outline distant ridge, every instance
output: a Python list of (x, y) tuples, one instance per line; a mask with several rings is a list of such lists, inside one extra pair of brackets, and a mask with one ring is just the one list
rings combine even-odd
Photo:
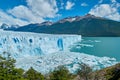
[(31, 24), (17, 28), (17, 29), (14, 30), (16, 31), (31, 32), (42, 33), (57, 34), (78, 34), (84, 36), (93, 36), (95, 37), (104, 36), (102, 37), (107, 36), (120, 36), (120, 22), (115, 21), (100, 17), (97, 17), (93, 15), (89, 14), (88, 14), (84, 16), (82, 16), (68, 17), (60, 20), (54, 23), (52, 22), (46, 22), (39, 24)]
[(14, 30), (18, 28), (19, 27), (21, 26), (17, 25), (11, 25), (11, 26), (4, 23), (0, 26), (0, 29), (7, 30)]

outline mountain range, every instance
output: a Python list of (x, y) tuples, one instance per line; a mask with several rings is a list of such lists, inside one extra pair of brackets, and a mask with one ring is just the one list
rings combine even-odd
[[(120, 22), (107, 19), (106, 18), (98, 17), (95, 16), (90, 14), (86, 14), (88, 15), (82, 16), (68, 17), (60, 20), (56, 22), (52, 23), (54, 22), (49, 22), (49, 21), (37, 24), (31, 24), (23, 26), (13, 29), (11, 29), (15, 31), (30, 32), (41, 33), (56, 34), (76, 34), (84, 36), (88, 36), (97, 37), (102, 36), (102, 37), (106, 36), (110, 37), (108, 36), (120, 36)], [(9, 30), (8, 28), (7, 30)]]
[(15, 30), (20, 26), (18, 25), (11, 25), (11, 26), (4, 23), (0, 26), (0, 29), (7, 30)]

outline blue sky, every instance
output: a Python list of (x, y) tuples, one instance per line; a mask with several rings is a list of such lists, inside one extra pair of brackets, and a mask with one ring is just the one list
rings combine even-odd
[(3, 22), (4, 23), (11, 25), (16, 25), (16, 24), (20, 25), (24, 25), (32, 23), (40, 23), (46, 21), (56, 21), (63, 18), (73, 16), (82, 16), (89, 13), (94, 15), (97, 16), (108, 18), (113, 20), (120, 21), (120, 0), (0, 0), (0, 26)]

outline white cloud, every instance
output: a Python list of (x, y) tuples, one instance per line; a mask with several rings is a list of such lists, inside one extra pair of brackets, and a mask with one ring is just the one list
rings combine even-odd
[(8, 10), (8, 12), (12, 14), (12, 15), (16, 17), (27, 21), (31, 23), (39, 23), (44, 21), (42, 18), (36, 15), (28, 8), (22, 5), (15, 7), (12, 9)]
[[(1, 17), (3, 14), (7, 17), (7, 19), (5, 22), (6, 17), (4, 20), (3, 16), (1, 20), (0, 18), (1, 23), (6, 22), (8, 22), (10, 24), (14, 23), (15, 24), (22, 25), (32, 23), (40, 23), (46, 20), (44, 19), (47, 18), (54, 18), (60, 14), (57, 14), (58, 10), (58, 9), (57, 5), (56, 0), (26, 0), (27, 4), (26, 6), (22, 5), (16, 6), (13, 8), (6, 11), (8, 12), (5, 12), (1, 11), (1, 13), (2, 15), (0, 15)], [(10, 19), (9, 21), (7, 20)]]
[(91, 9), (89, 13), (94, 15), (97, 16), (108, 18), (114, 20), (120, 21), (120, 12), (118, 11), (119, 9), (118, 10), (119, 6), (117, 5), (118, 3), (115, 4), (113, 3), (110, 4), (100, 4), (93, 6), (95, 7)]
[(114, 0), (99, 0), (98, 4), (99, 2), (99, 4), (104, 3), (104, 4), (107, 3), (114, 3), (118, 1)]
[(109, 18), (115, 20), (120, 21), (120, 14), (119, 13), (115, 13), (111, 15), (106, 16)]
[(70, 10), (75, 4), (69, 1), (67, 1), (66, 5), (65, 9), (66, 7), (66, 10)]
[(113, 1), (113, 3), (117, 1), (115, 0), (111, 0), (112, 3)]
[(15, 24), (21, 25), (25, 25), (29, 23), (26, 21), (20, 20), (22, 19), (15, 18), (6, 13), (1, 10), (0, 11), (0, 26), (3, 22), (4, 23), (11, 25), (17, 25)]
[(82, 2), (81, 6), (85, 7), (89, 5), (87, 3), (83, 3)]
[(115, 13), (116, 11), (116, 9), (115, 8), (111, 8), (109, 4), (102, 4), (98, 6), (97, 6), (90, 11), (91, 15), (92, 14), (103, 16), (106, 16), (112, 14), (110, 13)]
[(53, 17), (52, 18), (56, 16), (57, 11), (58, 13), (57, 3), (56, 5), (56, 0), (27, 0), (27, 3), (29, 7), (32, 11), (32, 12), (41, 17), (51, 17), (49, 18)]

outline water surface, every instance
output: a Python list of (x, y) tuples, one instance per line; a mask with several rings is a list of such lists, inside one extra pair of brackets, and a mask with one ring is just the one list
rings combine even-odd
[(120, 62), (120, 37), (83, 37), (81, 42), (78, 43), (74, 45), (74, 47), (70, 50), (73, 52), (80, 52), (88, 54), (97, 56), (102, 57), (104, 56), (116, 58), (118, 62), (119, 60)]

